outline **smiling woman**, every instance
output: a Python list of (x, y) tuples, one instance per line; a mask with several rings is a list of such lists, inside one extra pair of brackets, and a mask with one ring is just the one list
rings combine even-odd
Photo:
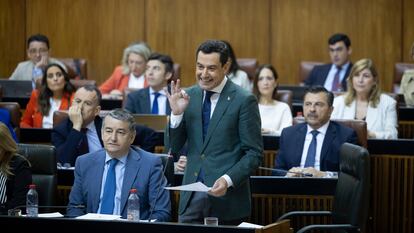
[(380, 80), (378, 76), (378, 73), (371, 59), (361, 59), (355, 63), (347, 80), (348, 90), (345, 94), (335, 98), (334, 103), (334, 109), (331, 118), (334, 119), (355, 119), (367, 121), (368, 137), (370, 138), (387, 139), (397, 139), (398, 135), (397, 126), (397, 122), (396, 101), (391, 97), (381, 92), (380, 85)]
[(69, 81), (68, 73), (58, 64), (52, 63), (47, 66), (43, 75), (39, 89), (33, 90), (20, 124), (20, 127), (27, 128), (31, 127), (40, 128), (52, 128), (53, 124), (53, 112), (57, 110), (67, 110), (69, 107), (72, 100), (75, 88), (73, 86)]

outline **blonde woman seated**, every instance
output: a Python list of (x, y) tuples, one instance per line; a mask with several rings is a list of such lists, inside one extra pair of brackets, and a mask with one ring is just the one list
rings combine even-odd
[(367, 121), (368, 138), (387, 139), (397, 139), (398, 135), (397, 126), (396, 100), (388, 95), (381, 92), (379, 85), (380, 85), (377, 71), (373, 63), (370, 59), (361, 59), (354, 64), (347, 80), (348, 90), (345, 94), (335, 98), (333, 103), (334, 109), (330, 119), (354, 119)]
[(261, 118), (262, 130), (262, 134), (280, 135), (283, 128), (287, 127), (292, 125), (292, 114), (290, 108), (287, 103), (281, 102), (276, 100), (277, 88), (278, 84), (277, 80), (278, 78), (277, 73), (273, 66), (269, 64), (261, 66), (257, 69), (253, 84), (253, 92), (258, 99), (259, 103), (259, 109)]

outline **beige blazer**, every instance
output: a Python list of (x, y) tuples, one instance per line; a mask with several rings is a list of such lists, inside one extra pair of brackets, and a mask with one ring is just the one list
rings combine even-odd
[[(27, 61), (21, 62), (20, 62), (10, 77), (11, 80), (32, 80), (32, 72), (34, 67), (34, 63), (30, 60)], [(65, 65), (61, 62), (54, 58), (49, 58), (49, 64), (52, 63), (56, 63), (63, 67), (65, 70), (66, 72), (67, 70), (67, 69)]]
[[(369, 104), (366, 117), (367, 127), (368, 130), (373, 132), (376, 134), (376, 138), (381, 139), (398, 139), (397, 122), (396, 100), (389, 96), (385, 94), (381, 94), (380, 99), (378, 106), (374, 108)], [(345, 95), (342, 95), (335, 98), (333, 103), (334, 109), (330, 119), (354, 119), (356, 111), (356, 102), (355, 100), (348, 106), (345, 105)]]

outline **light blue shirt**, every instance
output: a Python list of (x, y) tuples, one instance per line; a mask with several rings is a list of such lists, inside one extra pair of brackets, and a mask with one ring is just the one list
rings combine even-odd
[(102, 149), (102, 145), (99, 139), (95, 125), (94, 121), (93, 121), (87, 125), (86, 128), (88, 129), (86, 135), (87, 136), (89, 153), (94, 152), (98, 150)]
[[(116, 187), (113, 215), (121, 215), (121, 206), (120, 208), (121, 200), (121, 193), (126, 164), (128, 154), (117, 158), (120, 161), (117, 163), (115, 167)], [(104, 169), (103, 175), (101, 183), (100, 199), (99, 203), (99, 207), (97, 212), (100, 213), (101, 211), (101, 205), (103, 194), (106, 178), (108, 170), (110, 165), (109, 162), (112, 158), (107, 152), (106, 155)]]

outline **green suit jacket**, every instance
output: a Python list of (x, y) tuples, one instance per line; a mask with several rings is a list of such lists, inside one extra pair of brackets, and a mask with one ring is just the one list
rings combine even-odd
[[(203, 91), (198, 85), (191, 87), (186, 91), (190, 97), (189, 105), (184, 113), (183, 120), (177, 128), (168, 130), (169, 138), (166, 144), (170, 144), (173, 152), (179, 151), (188, 139), (187, 166), (184, 173), (183, 184), (195, 183), (201, 166), (204, 172), (204, 183), (210, 188), (218, 178), (227, 173), (234, 185), (228, 189), (225, 196), (218, 198), (209, 195), (212, 206), (212, 215), (224, 220), (238, 219), (249, 216), (251, 212), (251, 198), (249, 178), (251, 174), (260, 164), (262, 160), (263, 144), (261, 134), (261, 123), (257, 100), (255, 96), (228, 80), (227, 80), (218, 101), (210, 121), (204, 143), (202, 136), (202, 113)], [(181, 192), (180, 197), (179, 214), (183, 213), (187, 206), (192, 192)]]

